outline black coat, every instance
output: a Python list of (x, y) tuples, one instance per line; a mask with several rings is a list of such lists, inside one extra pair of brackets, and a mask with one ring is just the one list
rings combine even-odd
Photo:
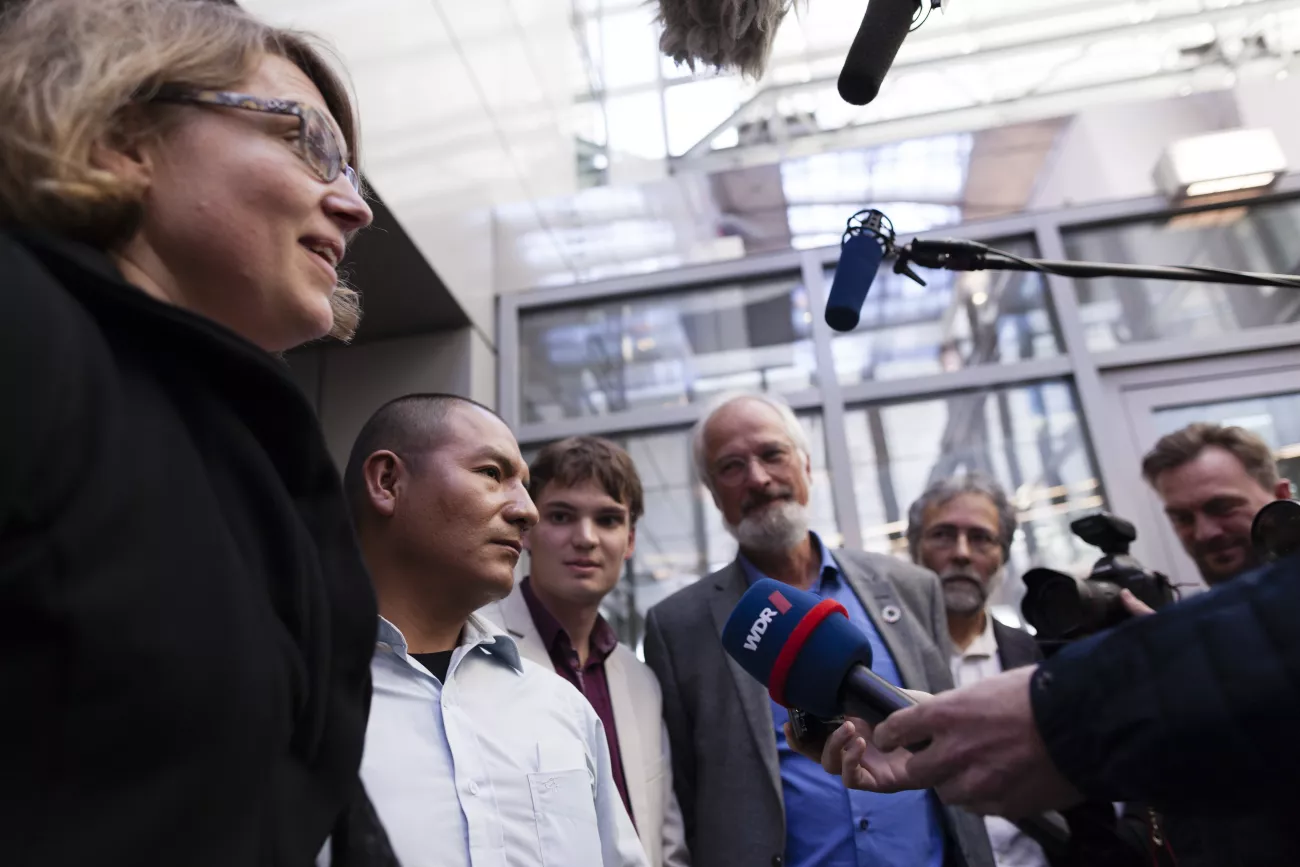
[(1054, 763), (1079, 789), (1096, 798), (1147, 802), (1166, 814), (1166, 825), (1180, 865), (1300, 865), (1300, 823), (1296, 822), (1300, 743), (1295, 733), (1300, 713), (1300, 558), (1294, 558), (1246, 575), (1148, 617), (1132, 620), (1113, 630), (1061, 650), (1036, 672), (1030, 691), (1037, 723)]
[(94, 250), (49, 238), (0, 232), (0, 652), (0, 863), (7, 865), (147, 865), (199, 867), (308, 866), (359, 789), (358, 772), (368, 708), (376, 606), (348, 519), (338, 479), (310, 405), (276, 359), (215, 323), (147, 297)]

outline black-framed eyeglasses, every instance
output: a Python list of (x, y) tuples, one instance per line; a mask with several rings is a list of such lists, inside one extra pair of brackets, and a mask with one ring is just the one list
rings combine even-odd
[(171, 87), (163, 87), (152, 101), (227, 107), (265, 113), (297, 117), (299, 121), (297, 149), (301, 158), (323, 182), (332, 183), (342, 173), (355, 191), (360, 191), (360, 177), (353, 168), (344, 161), (340, 142), (326, 116), (314, 107), (292, 100), (259, 97), (242, 93)]

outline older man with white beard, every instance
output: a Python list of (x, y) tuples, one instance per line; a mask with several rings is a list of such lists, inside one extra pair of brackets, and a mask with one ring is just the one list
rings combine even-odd
[(695, 867), (792, 867), (877, 865), (881, 867), (992, 867), (994, 859), (980, 818), (941, 805), (931, 791), (881, 795), (850, 790), (790, 746), (786, 710), (770, 700), (764, 688), (727, 657), (719, 640), (722, 626), (749, 584), (766, 576), (841, 603), (852, 622), (871, 639), (874, 672), (898, 686), (933, 692), (952, 687), (945, 607), (939, 583), (931, 572), (884, 555), (829, 548), (808, 526), (811, 469), (806, 434), (787, 404), (770, 395), (746, 394), (724, 397), (708, 410), (692, 432), (696, 470), (740, 548), (736, 560), (652, 608), (646, 620), (645, 656), (663, 688), (663, 712), (672, 747), (673, 778)]

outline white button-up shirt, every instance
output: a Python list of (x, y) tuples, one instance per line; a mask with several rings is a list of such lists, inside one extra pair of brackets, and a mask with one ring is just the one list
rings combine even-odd
[[(986, 828), (998, 867), (1047, 867), (1048, 861), (1041, 847), (1009, 821), (998, 816), (985, 816)], [(993, 624), (993, 616), (986, 612), (984, 629), (965, 650), (955, 650), (950, 662), (954, 682), (957, 687), (973, 684), (1002, 671)]]
[(361, 772), (366, 789), (401, 864), (410, 867), (644, 867), (645, 855), (613, 781), (607, 742), (599, 719), (583, 695), (554, 673), (520, 657), (512, 638), (472, 615), (452, 656), (444, 686), (407, 652), (405, 639), (397, 628), (382, 618), (376, 652), (372, 661), (373, 693)]

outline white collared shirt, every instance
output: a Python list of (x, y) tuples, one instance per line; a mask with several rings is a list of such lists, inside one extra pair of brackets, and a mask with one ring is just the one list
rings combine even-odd
[[(955, 650), (949, 662), (956, 687), (966, 686), (1000, 673), (1002, 669), (991, 613), (985, 612), (985, 628), (965, 650)], [(1041, 847), (1009, 821), (998, 816), (985, 816), (986, 828), (998, 867), (1048, 867), (1048, 861)]]
[(986, 612), (984, 629), (964, 651), (955, 649), (950, 661), (951, 670), (955, 686), (960, 687), (976, 683), (988, 677), (998, 674), (1002, 671), (995, 634), (993, 628), (993, 616)]
[(402, 632), (382, 618), (372, 667), (373, 693), (361, 772), (365, 787), (403, 867), (645, 867), (645, 856), (612, 778), (607, 742), (598, 717), (581, 694), (553, 672), (520, 657), (513, 639), (472, 615), (452, 656), (445, 686), (408, 654)]

